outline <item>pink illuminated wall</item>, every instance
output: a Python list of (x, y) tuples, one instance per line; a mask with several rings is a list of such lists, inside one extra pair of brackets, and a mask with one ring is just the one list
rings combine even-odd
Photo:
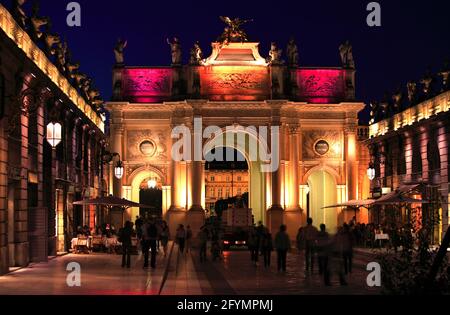
[(335, 103), (339, 102), (345, 99), (345, 70), (335, 69), (299, 69), (297, 72), (297, 82), (299, 89), (299, 94), (298, 96), (301, 101), (318, 104)]
[(131, 69), (124, 69), (122, 76), (122, 97), (127, 100), (140, 103), (153, 102), (158, 102), (170, 99), (172, 87), (172, 68), (133, 68)]

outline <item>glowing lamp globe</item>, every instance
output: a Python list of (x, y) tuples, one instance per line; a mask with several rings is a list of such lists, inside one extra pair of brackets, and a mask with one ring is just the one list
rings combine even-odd
[(114, 174), (115, 172), (115, 177), (118, 179), (122, 179), (124, 174), (124, 168), (122, 162), (118, 162), (116, 168), (115, 166)]
[(367, 175), (370, 181), (373, 181), (374, 180), (376, 176), (376, 172), (373, 166), (370, 166), (367, 171)]
[(61, 143), (62, 139), (62, 127), (60, 123), (52, 123), (54, 122), (47, 124), (47, 132), (46, 136), (48, 143), (53, 147), (51, 148), (55, 148)]
[(154, 179), (150, 179), (148, 182), (148, 188), (151, 189), (155, 189), (157, 186), (157, 181)]

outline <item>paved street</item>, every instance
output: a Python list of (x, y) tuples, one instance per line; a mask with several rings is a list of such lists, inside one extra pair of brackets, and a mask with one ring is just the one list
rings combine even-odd
[[(69, 255), (54, 259), (47, 264), (37, 264), (0, 278), (0, 294), (55, 295), (150, 295), (158, 294), (169, 295), (266, 295), (354, 294), (358, 295), (379, 294), (379, 290), (368, 288), (366, 284), (367, 273), (365, 269), (370, 259), (370, 255), (362, 254), (356, 254), (353, 274), (348, 279), (349, 284), (346, 288), (340, 286), (335, 276), (332, 287), (325, 287), (320, 276), (316, 274), (312, 276), (306, 277), (303, 270), (303, 258), (294, 253), (288, 256), (288, 270), (286, 274), (278, 274), (274, 266), (269, 270), (265, 270), (263, 266), (254, 267), (251, 263), (248, 252), (242, 251), (225, 253), (224, 261), (200, 263), (196, 252), (185, 255), (179, 255), (175, 245), (172, 255), (165, 259), (162, 255), (158, 257), (158, 267), (155, 271), (142, 269), (142, 256), (133, 256), (131, 270), (120, 268), (121, 256), (101, 254), (81, 255)], [(81, 287), (71, 288), (66, 285), (67, 274), (66, 267), (70, 262), (78, 262), (81, 266)], [(275, 253), (272, 260), (275, 261)]]

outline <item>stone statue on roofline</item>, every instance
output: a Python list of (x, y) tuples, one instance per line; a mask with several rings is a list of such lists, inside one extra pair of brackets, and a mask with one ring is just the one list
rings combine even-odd
[(408, 97), (408, 101), (409, 99), (410, 103), (414, 103), (414, 102), (416, 98), (417, 88), (417, 84), (415, 82), (411, 81), (407, 83)]
[(127, 46), (127, 41), (119, 38), (114, 49), (114, 50), (116, 65), (123, 65), (124, 63), (124, 51)]
[(428, 95), (429, 94), (431, 93), (431, 86), (433, 81), (433, 77), (431, 73), (431, 70), (428, 70), (425, 74), (423, 79), (422, 79), (420, 83), (423, 85), (423, 92)]
[(12, 10), (12, 14), (17, 23), (24, 29), (26, 28), (27, 16), (23, 8), (24, 3), (25, 5), (26, 0), (13, 0)]
[(448, 90), (450, 85), (450, 68), (449, 63), (450, 62), (446, 61), (442, 70), (440, 71), (439, 76), (441, 76), (442, 80), (442, 87), (441, 92), (444, 92)]
[(282, 59), (282, 50), (278, 48), (277, 44), (274, 42), (272, 42), (271, 45), (271, 49), (269, 52), (269, 57), (267, 61), (272, 65), (280, 65), (284, 64), (284, 61)]
[(400, 88), (393, 94), (392, 98), (394, 102), (394, 109), (396, 113), (400, 112), (401, 111), (401, 107), (403, 98), (403, 93)]
[(296, 43), (294, 38), (292, 37), (289, 41), (287, 48), (287, 53), (289, 66), (293, 67), (297, 67), (299, 64), (299, 52), (298, 47)]
[(181, 44), (178, 38), (176, 37), (175, 36), (172, 40), (168, 39), (167, 40), (168, 45), (171, 47), (172, 65), (173, 66), (177, 66), (182, 65), (182, 51)]
[(203, 53), (199, 42), (197, 41), (191, 50), (190, 59), (190, 65), (200, 65), (202, 60), (203, 60)]
[(355, 69), (355, 64), (353, 56), (353, 50), (352, 46), (348, 40), (343, 44), (339, 47), (339, 48), (342, 64), (343, 67), (349, 69)]
[(218, 41), (223, 45), (227, 45), (234, 42), (248, 42), (248, 37), (246, 33), (242, 28), (243, 25), (253, 21), (254, 20), (245, 20), (238, 18), (233, 19), (229, 17), (220, 16), (220, 19), (228, 26), (224, 30), (223, 34), (219, 37)]
[(40, 8), (38, 0), (33, 3), (32, 15), (31, 20), (30, 18), (32, 28), (31, 28), (30, 32), (33, 39), (35, 41), (39, 40), (42, 37), (43, 33), (40, 29), (42, 27), (48, 24), (49, 22), (49, 18), (47, 17), (43, 17), (39, 16), (39, 12)]

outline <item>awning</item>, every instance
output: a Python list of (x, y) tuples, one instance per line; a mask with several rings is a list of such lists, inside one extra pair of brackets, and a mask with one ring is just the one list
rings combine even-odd
[(420, 184), (410, 184), (408, 185), (403, 185), (399, 187), (396, 191), (399, 193), (408, 193), (416, 189), (422, 185)]
[(353, 208), (368, 207), (374, 204), (375, 202), (375, 200), (369, 199), (367, 200), (352, 200), (345, 203), (324, 207), (321, 209), (335, 208), (346, 207)]
[(125, 209), (130, 208), (151, 208), (151, 206), (141, 204), (137, 203), (124, 199), (112, 196), (107, 196), (109, 197), (99, 197), (94, 199), (86, 200), (76, 202), (72, 203), (75, 205), (84, 206), (88, 206), (92, 205), (97, 206), (116, 207), (125, 208)]
[(389, 195), (384, 196), (376, 201), (373, 205), (388, 205), (409, 204), (427, 204), (430, 202), (425, 200), (420, 200), (407, 197), (397, 194), (393, 195), (389, 194)]

